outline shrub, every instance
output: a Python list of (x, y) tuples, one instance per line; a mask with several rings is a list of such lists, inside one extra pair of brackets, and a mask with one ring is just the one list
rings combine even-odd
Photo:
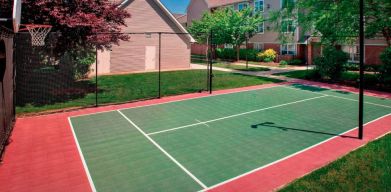
[(284, 60), (281, 60), (279, 64), (280, 64), (281, 67), (286, 67), (284, 66), (288, 65), (288, 62)]
[(258, 54), (258, 55), (262, 60), (266, 62), (270, 62), (274, 61), (277, 56), (277, 52), (272, 49), (269, 49), (265, 50), (265, 51)]
[(299, 59), (295, 59), (288, 61), (288, 64), (291, 65), (302, 65), (304, 63), (303, 60)]
[(381, 62), (382, 60), (382, 64), (380, 67), (379, 72), (380, 70), (380, 75), (383, 82), (386, 83), (391, 82), (391, 47), (387, 47), (380, 56)]
[(324, 51), (323, 52), (323, 56), (318, 57), (314, 59), (315, 69), (320, 75), (322, 79), (330, 79), (334, 81), (335, 81), (339, 80), (344, 70), (344, 64), (347, 62), (348, 58), (348, 54), (340, 50), (338, 50), (334, 47), (328, 46), (330, 47), (325, 47)]
[[(235, 49), (223, 48), (220, 48), (216, 49), (216, 54), (217, 58), (228, 60), (236, 60), (237, 58), (236, 51)], [(250, 49), (240, 49), (240, 58), (241, 60), (245, 60), (246, 58), (246, 52), (247, 54), (247, 59), (250, 61), (260, 61), (261, 59), (258, 55), (259, 51), (258, 50)]]

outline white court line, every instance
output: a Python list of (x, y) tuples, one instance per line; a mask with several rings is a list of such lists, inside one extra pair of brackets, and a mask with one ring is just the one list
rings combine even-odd
[(203, 123), (203, 122), (197, 119), (195, 119), (196, 121), (203, 124), (208, 127), (210, 127), (207, 123)]
[[(326, 95), (328, 96), (337, 98), (342, 99), (358, 102), (359, 102), (358, 100), (354, 99), (347, 98), (338, 96), (325, 94), (321, 93), (313, 92), (308, 90), (304, 90), (296, 88), (285, 86), (281, 86), (281, 87), (295, 90), (299, 91), (303, 91), (310, 92), (315, 94)], [(365, 102), (363, 103), (367, 104), (383, 107), (387, 108), (391, 108), (391, 106), (381, 105), (383, 104), (378, 104), (370, 102)], [(327, 89), (330, 90), (332, 89)]]
[(265, 108), (263, 108), (246, 112), (233, 115), (227, 116), (220, 118), (215, 119), (201, 122), (187, 125), (165, 130), (161, 131), (153, 132), (146, 135), (153, 135), (162, 133), (169, 132), (194, 126), (208, 123), (222, 120), (234, 117), (245, 115), (257, 112), (266, 110), (280, 107), (293, 104), (304, 102), (311, 100), (327, 97), (327, 95), (322, 95), (324, 96), (315, 97), (311, 98), (288, 103), (277, 105)]
[[(290, 158), (294, 156), (309, 150), (318, 146), (329, 141), (341, 136), (347, 133), (356, 129), (358, 129), (358, 127), (354, 127), (356, 128), (351, 129), (340, 134), (332, 137), (319, 143), (313, 145), (309, 147), (297, 152), (278, 160), (263, 166), (252, 170), (240, 175), (222, 182), (212, 186), (208, 188), (203, 190), (203, 191), (207, 191), (230, 182), (245, 176), (263, 169), (273, 165)], [(363, 125), (365, 125), (365, 126), (376, 121), (391, 115), (391, 113), (386, 115), (385, 115), (369, 122)]]
[[(240, 90), (227, 93), (215, 94), (198, 97), (192, 98), (179, 99), (179, 100), (165, 102), (152, 104), (137, 106), (133, 107), (123, 108), (113, 110), (109, 110), (98, 112), (94, 112), (80, 115), (70, 116), (73, 117), (80, 117), (98, 114), (112, 112), (114, 112), (118, 110), (123, 110), (140, 108), (166, 104), (184, 101), (191, 100), (195, 100), (205, 98), (218, 96), (232, 94), (236, 94), (244, 92), (258, 91), (268, 89), (282, 87), (286, 85), (277, 85), (275, 86), (269, 87), (259, 88), (248, 90)], [(141, 100), (140, 102), (142, 102)], [(103, 105), (102, 107), (104, 107)]]
[(208, 187), (203, 183), (188, 170), (174, 158), (157, 143), (150, 137), (139, 127), (132, 121), (119, 110), (116, 111), (119, 113), (132, 125), (141, 133), (153, 144), (162, 152), (171, 160), (178, 166), (186, 173), (195, 181), (201, 186), (205, 189)]
[(68, 117), (68, 119), (72, 132), (75, 142), (76, 143), (79, 154), (82, 161), (82, 163), (88, 179), (92, 192), (96, 192), (97, 191), (96, 189), (90, 173), (87, 165), (83, 154), (79, 143), (74, 130), (73, 125), (70, 119), (70, 117)]

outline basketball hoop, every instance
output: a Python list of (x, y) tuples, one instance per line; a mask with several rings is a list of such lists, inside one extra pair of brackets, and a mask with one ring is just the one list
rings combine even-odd
[(45, 44), (45, 39), (47, 35), (50, 31), (52, 27), (51, 25), (45, 25), (29, 24), (25, 24), (25, 29), (23, 29), (20, 31), (27, 30), (28, 30), (31, 36), (31, 42), (32, 46), (44, 46)]

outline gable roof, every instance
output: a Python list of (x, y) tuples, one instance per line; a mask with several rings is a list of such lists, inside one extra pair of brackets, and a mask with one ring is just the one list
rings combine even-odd
[(248, 2), (248, 0), (205, 0), (205, 1), (207, 4), (209, 8), (214, 8), (218, 7), (232, 4), (242, 2)]
[[(189, 39), (191, 43), (197, 42), (195, 40), (189, 33), (178, 21), (174, 16), (160, 1), (161, 0), (153, 0), (167, 17), (179, 28), (182, 33), (186, 33)], [(118, 7), (121, 8), (125, 8), (128, 4), (134, 0), (123, 0)]]

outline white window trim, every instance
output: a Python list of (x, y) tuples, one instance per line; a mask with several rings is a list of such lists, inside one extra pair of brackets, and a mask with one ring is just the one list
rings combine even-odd
[(241, 2), (243, 3), (238, 3), (237, 7), (238, 9), (236, 10), (241, 11), (240, 8), (239, 10), (240, 5), (246, 5), (246, 9), (247, 8), (249, 7), (249, 3), (247, 2)]
[(295, 24), (296, 20), (292, 19), (283, 19), (282, 22), (288, 21), (292, 21), (292, 25), (293, 25), (295, 29), (291, 32), (288, 31), (288, 24), (287, 27), (286, 32), (283, 32), (283, 34), (291, 34), (296, 32), (297, 31), (296, 22)]
[(258, 27), (257, 34), (264, 34), (265, 32), (265, 22), (263, 21), (262, 23), (263, 27), (263, 31), (261, 32), (259, 32), (259, 25)]
[(283, 50), (283, 46), (286, 46), (287, 50), (285, 51), (289, 52), (288, 47), (288, 46), (293, 45), (294, 49), (294, 54), (283, 54), (286, 55), (293, 55), (293, 56), (297, 55), (297, 45), (293, 43), (289, 43), (285, 44), (281, 44), (280, 47), (280, 55), (284, 55), (282, 54)]
[[(264, 48), (264, 43), (255, 42), (257, 43), (252, 43), (254, 44), (253, 49), (256, 50), (263, 50)], [(257, 49), (255, 45), (259, 45), (257, 47), (259, 48)]]
[(261, 13), (265, 12), (265, 0), (254, 0), (254, 13), (255, 11), (256, 3), (260, 1), (264, 2), (263, 3), (263, 7), (262, 11), (258, 11), (261, 12), (263, 12)]
[[(355, 52), (354, 54), (351, 50), (354, 48), (358, 49), (358, 53), (359, 51), (359, 45), (346, 45), (348, 46), (345, 46), (349, 48), (349, 52), (346, 52), (350, 55), (349, 56), (348, 62), (353, 63), (359, 63), (360, 61), (358, 56), (358, 60), (353, 60), (354, 58)], [(364, 62), (365, 60), (365, 46), (364, 48)], [(360, 53), (357, 54), (360, 55)]]
[(233, 49), (234, 48), (232, 44), (224, 44), (224, 48), (227, 49)]
[[(285, 0), (280, 0), (280, 9), (282, 9), (283, 5), (283, 1)], [(293, 1), (295, 2), (296, 0)]]

